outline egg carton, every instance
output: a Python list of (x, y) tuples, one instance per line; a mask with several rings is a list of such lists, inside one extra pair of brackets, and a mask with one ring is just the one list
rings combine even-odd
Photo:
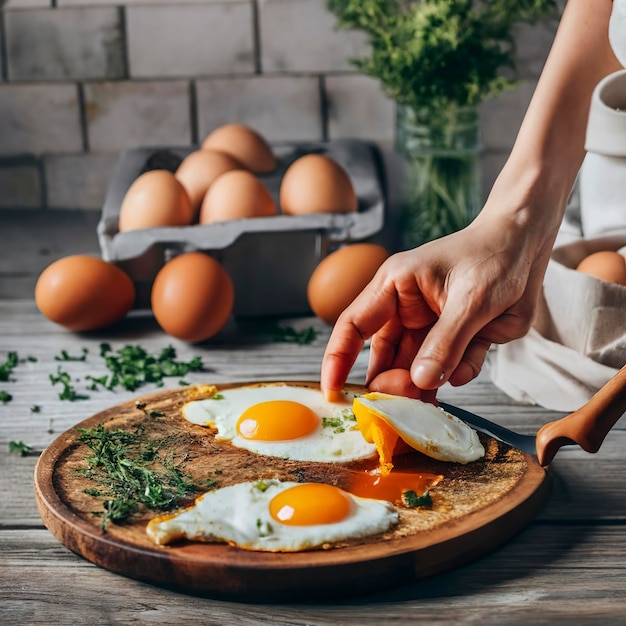
[(343, 166), (351, 178), (358, 200), (358, 212), (343, 214), (278, 215), (274, 217), (248, 218), (212, 224), (153, 228), (124, 232), (118, 232), (119, 210), (126, 192), (135, 179), (144, 172), (155, 169), (175, 170), (184, 157), (199, 147), (133, 148), (122, 154), (108, 188), (97, 230), (102, 257), (123, 269), (133, 280), (136, 290), (135, 309), (149, 309), (151, 284), (163, 265), (178, 254), (193, 251), (205, 252), (220, 262), (233, 280), (235, 291), (233, 314), (237, 316), (294, 316), (310, 314), (306, 293), (308, 281), (317, 264), (333, 249), (345, 243), (372, 241), (390, 248), (395, 240), (386, 212), (384, 170), (380, 151), (371, 143), (354, 140), (338, 140), (327, 142), (271, 146), (279, 164), (273, 172), (256, 176), (266, 186), (279, 210), (279, 189), (283, 174), (292, 162), (304, 155), (314, 153), (326, 155)]

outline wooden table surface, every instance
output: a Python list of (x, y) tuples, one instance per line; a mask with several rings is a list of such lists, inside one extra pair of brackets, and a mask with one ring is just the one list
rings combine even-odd
[[(299, 604), (251, 604), (196, 597), (151, 586), (101, 569), (66, 550), (42, 524), (33, 495), (33, 473), (39, 450), (76, 423), (105, 408), (157, 389), (153, 385), (133, 392), (92, 391), (87, 401), (61, 401), (49, 377), (60, 366), (72, 375), (80, 392), (85, 374), (106, 374), (99, 352), (99, 344), (107, 340), (114, 349), (130, 343), (154, 351), (172, 344), (183, 361), (197, 355), (203, 358), (205, 370), (184, 377), (192, 382), (223, 382), (249, 380), (319, 380), (319, 366), (329, 330), (314, 319), (281, 321), (298, 329), (315, 324), (322, 332), (311, 345), (277, 343), (253, 324), (230, 324), (219, 336), (201, 346), (189, 346), (164, 335), (148, 317), (131, 318), (106, 334), (73, 335), (42, 318), (31, 300), (0, 300), (0, 365), (11, 351), (17, 351), (20, 361), (8, 382), (0, 382), (0, 389), (12, 394), (12, 401), (0, 405), (0, 478), (2, 486), (0, 513), (0, 624), (105, 624), (132, 623), (248, 625), (253, 624), (461, 624), (546, 623), (607, 624), (626, 623), (626, 417), (619, 421), (596, 456), (572, 448), (562, 449), (550, 469), (555, 481), (549, 502), (539, 516), (507, 544), (479, 560), (456, 570), (391, 590), (340, 601)], [(458, 389), (444, 388), (439, 396), (526, 434), (535, 432), (540, 425), (561, 415), (540, 408), (517, 405), (493, 386), (484, 372), (477, 381)], [(359, 357), (350, 380), (362, 384), (367, 358), (366, 350)], [(9, 451), (9, 441), (22, 441), (32, 446), (34, 452), (24, 457)], [(71, 356), (79, 354), (88, 348), (87, 361), (61, 363), (54, 359), (65, 349)], [(176, 378), (168, 386), (179, 386)]]

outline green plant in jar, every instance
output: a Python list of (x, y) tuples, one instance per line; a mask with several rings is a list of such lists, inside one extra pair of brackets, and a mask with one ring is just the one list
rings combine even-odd
[(408, 168), (407, 177), (405, 223), (406, 244), (416, 245), (462, 228), (471, 221), (480, 208), (480, 190), (478, 166), (480, 147), (479, 124), (477, 105), (485, 99), (513, 87), (516, 55), (514, 29), (517, 24), (555, 17), (558, 13), (555, 0), (379, 0), (328, 0), (328, 7), (337, 15), (339, 27), (361, 30), (368, 34), (372, 54), (351, 61), (363, 73), (379, 79), (387, 94), (396, 101), (396, 149), (405, 158)]

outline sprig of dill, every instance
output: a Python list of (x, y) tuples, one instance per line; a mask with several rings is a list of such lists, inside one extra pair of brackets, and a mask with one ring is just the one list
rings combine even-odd
[(143, 508), (161, 511), (175, 508), (198, 492), (214, 487), (217, 481), (210, 479), (203, 485), (194, 484), (189, 475), (183, 472), (184, 459), (176, 463), (171, 454), (162, 454), (162, 450), (169, 439), (155, 440), (149, 439), (139, 431), (133, 432), (121, 429), (107, 429), (101, 424), (92, 429), (79, 429), (78, 440), (89, 447), (93, 454), (86, 458), (89, 466), (83, 473), (103, 488), (98, 490), (90, 489), (85, 493), (106, 497), (100, 528), (106, 533), (107, 522), (120, 523)]

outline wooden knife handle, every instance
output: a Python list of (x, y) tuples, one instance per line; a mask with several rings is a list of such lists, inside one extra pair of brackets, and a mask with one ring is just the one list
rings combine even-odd
[(570, 414), (558, 420), (546, 424), (537, 432), (536, 444), (538, 460), (543, 467), (550, 463), (561, 446), (571, 443), (575, 443), (588, 452), (597, 452), (608, 433), (617, 421), (626, 411), (626, 364), (582, 407)]

